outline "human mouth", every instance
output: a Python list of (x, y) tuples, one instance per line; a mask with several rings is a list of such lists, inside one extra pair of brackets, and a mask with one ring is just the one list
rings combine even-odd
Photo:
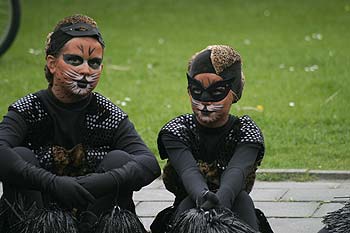
[(89, 82), (84, 78), (82, 79), (77, 81), (77, 86), (80, 88), (86, 88), (88, 86)]
[(207, 106), (204, 107), (204, 108), (199, 111), (204, 115), (209, 115), (215, 111), (211, 111), (207, 109)]

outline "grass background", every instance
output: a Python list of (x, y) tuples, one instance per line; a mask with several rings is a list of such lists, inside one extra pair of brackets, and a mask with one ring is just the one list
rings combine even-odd
[[(177, 115), (191, 111), (186, 89), (186, 80), (185, 75), (187, 62), (191, 55), (211, 44), (228, 44), (238, 50), (243, 58), (246, 84), (242, 99), (236, 104), (232, 106), (231, 113), (237, 115), (248, 114), (255, 120), (264, 133), (266, 144), (266, 154), (262, 168), (288, 168), (337, 169), (348, 170), (350, 166), (350, 88), (349, 73), (350, 61), (350, 2), (346, 0), (297, 0), (293, 1), (273, 0), (222, 0), (218, 1), (206, 0), (135, 0), (131, 1), (111, 0), (94, 1), (90, 0), (22, 0), (23, 11), (20, 31), (12, 47), (0, 60), (0, 115), (6, 114), (7, 106), (22, 96), (46, 87), (43, 69), (45, 61), (43, 51), (47, 34), (61, 18), (76, 13), (88, 14), (97, 21), (106, 43), (103, 74), (97, 91), (108, 97), (126, 111), (139, 132), (152, 151), (157, 154), (156, 139), (159, 129), (168, 121)], [(258, 106), (264, 111), (256, 111)]]

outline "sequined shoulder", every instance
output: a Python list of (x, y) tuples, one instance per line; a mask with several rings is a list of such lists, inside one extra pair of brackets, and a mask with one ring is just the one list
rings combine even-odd
[[(118, 126), (120, 121), (121, 121), (126, 118), (127, 118), (127, 114), (121, 109), (107, 98), (98, 93), (93, 93), (93, 94), (96, 98), (96, 102), (99, 110), (96, 116), (96, 112), (93, 116), (86, 116), (88, 117), (87, 122), (93, 121), (99, 119), (99, 120), (103, 119), (103, 122), (100, 121), (100, 125), (102, 123), (101, 127), (106, 128), (114, 128)], [(109, 114), (105, 115), (106, 110)], [(90, 119), (91, 117), (97, 119)], [(101, 116), (106, 116), (104, 117)]]
[(260, 129), (256, 124), (249, 116), (245, 115), (239, 118), (241, 126), (240, 129), (240, 138), (239, 142), (246, 143), (258, 143), (263, 145), (264, 144), (264, 140), (263, 135)]
[(23, 97), (18, 100), (11, 105), (9, 106), (9, 110), (12, 110), (18, 112), (28, 123), (38, 122), (47, 117), (48, 115), (43, 106), (43, 104), (39, 98), (36, 94), (30, 94), (28, 95)]
[(191, 136), (193, 136), (191, 132), (195, 130), (196, 126), (194, 120), (194, 116), (191, 114), (185, 114), (177, 117), (173, 119), (163, 126), (158, 135), (157, 141), (158, 149), (161, 158), (164, 159), (168, 157), (167, 153), (163, 144), (163, 142), (161, 139), (162, 135), (166, 134), (175, 136), (176, 137), (184, 143), (190, 146)]
[(161, 129), (161, 133), (167, 132), (173, 135), (178, 137), (182, 137), (183, 135), (184, 130), (188, 129), (192, 129), (196, 127), (195, 126), (193, 115), (189, 114), (185, 114), (175, 118), (170, 121)]

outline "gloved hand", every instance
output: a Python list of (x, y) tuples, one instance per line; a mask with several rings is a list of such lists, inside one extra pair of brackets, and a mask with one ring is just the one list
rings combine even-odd
[(202, 192), (202, 197), (199, 199), (202, 199), (197, 201), (197, 205), (199, 205), (199, 207), (205, 210), (207, 210), (213, 208), (214, 208), (220, 205), (220, 202), (216, 194), (208, 190)]
[(232, 209), (233, 199), (234, 201), (235, 196), (233, 192), (233, 191), (228, 188), (224, 186), (221, 186), (217, 192), (216, 194), (219, 200), (221, 205), (229, 209)]
[(56, 199), (58, 203), (62, 204), (66, 208), (71, 209), (75, 207), (78, 208), (82, 208), (86, 207), (89, 203), (93, 203), (95, 200), (91, 193), (78, 183), (77, 183), (73, 177), (61, 176), (52, 175), (52, 180), (47, 187), (47, 191)]
[(43, 192), (49, 193), (58, 203), (62, 204), (64, 208), (83, 207), (87, 206), (89, 202), (93, 202), (96, 200), (94, 198), (84, 187), (77, 183), (73, 177), (58, 176), (42, 168), (33, 165), (28, 163), (21, 159), (17, 159), (17, 160), (13, 162), (11, 169), (8, 174), (5, 181), (9, 183), (25, 188), (37, 190)]
[(106, 171), (108, 172), (100, 173), (91, 173), (84, 176), (77, 177), (76, 179), (77, 183), (78, 183), (91, 193), (95, 198), (99, 198), (109, 193), (113, 193), (117, 194), (119, 188), (119, 184), (117, 176), (114, 175), (112, 171)]

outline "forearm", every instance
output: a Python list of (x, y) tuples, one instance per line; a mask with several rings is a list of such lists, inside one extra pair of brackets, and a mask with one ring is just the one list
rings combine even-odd
[(123, 183), (128, 183), (132, 189), (137, 190), (144, 186), (149, 184), (155, 179), (160, 176), (160, 168), (156, 158), (143, 141), (139, 135), (136, 131), (132, 123), (128, 119), (124, 119), (121, 123), (118, 128), (118, 132), (116, 136), (115, 143), (115, 149), (123, 151), (129, 155), (130, 160), (121, 167), (115, 170), (119, 173)]
[[(246, 178), (249, 173), (254, 169), (254, 165), (260, 148), (257, 144), (238, 144), (236, 150), (227, 167), (223, 173), (220, 180), (220, 187), (218, 192), (220, 196), (229, 195), (234, 197), (245, 188)], [(227, 192), (227, 195), (222, 193)]]
[[(37, 190), (46, 191), (47, 184), (51, 182), (54, 177), (53, 174), (26, 161), (17, 153), (16, 149), (11, 148), (2, 146), (0, 149), (0, 176), (2, 181), (10, 184), (24, 188)], [(21, 151), (25, 153), (32, 153), (29, 149), (21, 148)]]
[(189, 194), (193, 201), (195, 201), (202, 196), (203, 191), (208, 190), (208, 186), (203, 176), (198, 167), (197, 163), (192, 154), (189, 148), (175, 137), (170, 135), (163, 135), (161, 138), (163, 144), (166, 150), (167, 155), (171, 164), (174, 168), (179, 177), (180, 177), (186, 191)]
[(21, 144), (25, 137), (27, 130), (27, 126), (25, 122), (22, 118), (18, 113), (13, 111), (9, 111), (4, 117), (2, 122), (0, 122), (0, 146), (7, 147), (15, 147), (21, 145)]

